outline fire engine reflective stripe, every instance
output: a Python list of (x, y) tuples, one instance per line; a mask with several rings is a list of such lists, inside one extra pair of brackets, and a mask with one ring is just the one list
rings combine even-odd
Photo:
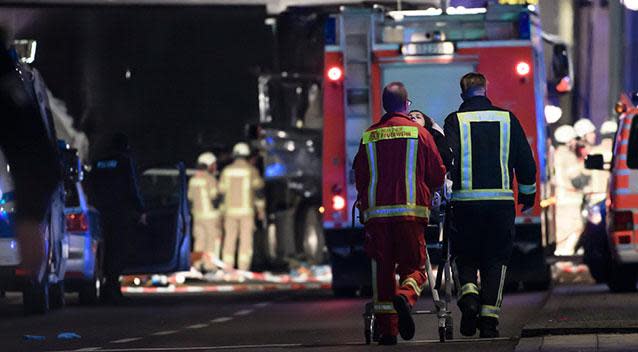
[(376, 189), (378, 178), (377, 166), (376, 161), (376, 143), (369, 143), (366, 148), (368, 160), (369, 167), (370, 179), (368, 189), (368, 206), (371, 208), (375, 206), (376, 202)]
[(395, 314), (397, 313), (394, 307), (392, 302), (383, 301), (381, 302), (376, 302), (375, 300), (374, 306), (374, 310), (376, 314)]
[(504, 190), (510, 189), (509, 162), (510, 136), (510, 117), (509, 112), (501, 111), (474, 111), (470, 112), (457, 113), (459, 124), (461, 147), (461, 186), (463, 190), (470, 190), (473, 188), (472, 183), (472, 152), (471, 129), (471, 123), (494, 122), (499, 122), (500, 139), (499, 142), (501, 177), (501, 182)]
[(520, 183), (519, 182), (518, 187), (519, 193), (530, 195), (536, 193), (537, 190), (536, 183), (535, 183), (531, 185), (527, 185)]
[(407, 286), (411, 288), (416, 294), (420, 296), (422, 292), (422, 288), (420, 287), (419, 286), (416, 280), (412, 278), (406, 278), (401, 284), (402, 287), (406, 287)]
[(502, 304), (503, 296), (503, 290), (505, 282), (507, 267), (508, 266), (503, 265), (501, 270), (501, 274), (499, 286), (499, 290), (498, 292), (496, 306), (500, 308)]
[(480, 316), (483, 317), (492, 317), (498, 319), (499, 317), (500, 312), (500, 308), (495, 306), (487, 305), (482, 305), (481, 308)]
[(477, 285), (473, 283), (467, 283), (461, 287), (460, 292), (459, 299), (468, 294), (474, 294), (478, 295), (480, 294), (479, 289)]
[(405, 174), (406, 192), (406, 196), (407, 204), (412, 205), (416, 205), (416, 160), (417, 150), (418, 144), (416, 139), (409, 139), (406, 143), (406, 167)]
[(481, 189), (479, 190), (454, 190), (452, 194), (452, 200), (457, 201), (466, 201), (489, 200), (513, 200), (514, 198), (512, 190), (492, 189)]
[(406, 126), (395, 126), (393, 127), (388, 127), (380, 128), (368, 131), (363, 134), (362, 144), (366, 144), (373, 143), (383, 140), (400, 139), (417, 139), (419, 134), (418, 133), (418, 127)]
[(377, 218), (391, 217), (412, 216), (422, 218), (429, 218), (429, 210), (426, 206), (408, 205), (396, 205), (394, 206), (390, 206), (374, 207), (366, 210), (365, 215), (366, 220)]

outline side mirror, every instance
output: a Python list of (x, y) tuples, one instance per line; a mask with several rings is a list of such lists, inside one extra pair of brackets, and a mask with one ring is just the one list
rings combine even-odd
[(585, 162), (585, 168), (591, 170), (604, 170), (604, 159), (602, 154), (591, 154), (586, 157)]

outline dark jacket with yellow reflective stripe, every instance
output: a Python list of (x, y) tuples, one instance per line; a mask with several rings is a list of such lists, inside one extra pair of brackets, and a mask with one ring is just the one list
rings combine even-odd
[(394, 113), (387, 114), (377, 123), (373, 125), (365, 132), (353, 165), (360, 205), (366, 223), (392, 221), (418, 221), (425, 222), (429, 217), (429, 208), (431, 204), (431, 190), (439, 187), (443, 184), (445, 169), (433, 138), (426, 129), (411, 121), (407, 115)]
[(518, 203), (532, 205), (535, 199), (536, 187), (536, 166), (531, 149), (520, 123), (514, 114), (506, 110), (493, 106), (490, 100), (482, 95), (466, 99), (457, 111), (446, 117), (444, 128), (447, 142), (452, 151), (454, 161), (450, 171), (453, 184), (453, 201), (513, 200), (513, 182), (515, 174), (518, 184)]

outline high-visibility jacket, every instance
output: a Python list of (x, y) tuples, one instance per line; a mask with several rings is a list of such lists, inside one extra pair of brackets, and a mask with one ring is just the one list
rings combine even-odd
[(196, 220), (200, 219), (202, 220), (218, 218), (219, 216), (219, 210), (214, 206), (213, 202), (218, 196), (218, 188), (217, 181), (213, 175), (206, 171), (198, 170), (191, 178), (189, 181), (188, 192), (188, 198), (192, 203), (191, 212)]
[(353, 164), (356, 186), (359, 196), (360, 206), (365, 222), (409, 220), (426, 222), (429, 217), (429, 208), (431, 204), (431, 190), (440, 187), (444, 182), (445, 169), (433, 138), (426, 129), (411, 121), (408, 116), (400, 113), (387, 114), (377, 123), (368, 128), (364, 134)]
[(260, 195), (264, 186), (263, 180), (260, 176), (258, 170), (246, 160), (241, 158), (235, 160), (233, 163), (224, 168), (221, 174), (219, 186), (219, 190), (223, 197), (221, 209), (225, 216), (254, 216), (255, 208), (259, 211), (263, 211), (265, 206), (263, 199)]
[(533, 205), (536, 192), (536, 166), (531, 149), (520, 123), (513, 113), (494, 106), (489, 99), (483, 96), (476, 96), (464, 101), (457, 112), (452, 113), (446, 118), (444, 128), (447, 141), (452, 150), (454, 161), (451, 170), (451, 178), (453, 182), (452, 201), (514, 200), (513, 183), (515, 173), (518, 184), (519, 204)]

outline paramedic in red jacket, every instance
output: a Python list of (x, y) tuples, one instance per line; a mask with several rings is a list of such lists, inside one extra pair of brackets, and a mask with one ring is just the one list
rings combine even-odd
[[(387, 113), (364, 133), (353, 165), (359, 197), (359, 205), (366, 232), (366, 251), (372, 260), (373, 274), (374, 306), (380, 334), (379, 344), (388, 345), (396, 344), (398, 332), (405, 341), (414, 337), (415, 326), (410, 313), (426, 282), (425, 265), (426, 260), (424, 229), (428, 221), (431, 201), (431, 191), (440, 187), (444, 180), (445, 169), (433, 138), (426, 129), (412, 121), (407, 114), (410, 103), (405, 86), (399, 82), (392, 82), (385, 87), (383, 93), (383, 106)], [(401, 278), (398, 286), (395, 278), (397, 273)]]

